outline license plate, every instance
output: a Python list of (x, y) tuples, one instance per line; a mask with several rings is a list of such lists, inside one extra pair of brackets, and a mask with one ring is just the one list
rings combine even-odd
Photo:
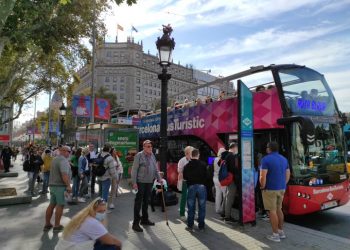
[(338, 202), (336, 201), (331, 201), (329, 202), (323, 203), (321, 207), (322, 210), (338, 206)]

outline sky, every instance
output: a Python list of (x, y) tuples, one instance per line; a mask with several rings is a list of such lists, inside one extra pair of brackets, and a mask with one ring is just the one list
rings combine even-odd
[[(349, 85), (350, 73), (350, 0), (237, 0), (233, 1), (213, 0), (138, 0), (137, 5), (129, 6), (123, 4), (119, 6), (113, 4), (112, 9), (102, 15), (107, 29), (106, 42), (115, 42), (118, 24), (123, 27), (125, 31), (118, 31), (118, 42), (126, 41), (126, 37), (131, 35), (132, 25), (139, 31), (132, 34), (136, 42), (142, 40), (144, 52), (150, 51), (153, 56), (157, 54), (155, 43), (157, 37), (162, 35), (162, 25), (171, 24), (176, 45), (173, 54), (174, 62), (179, 62), (183, 65), (192, 64), (194, 68), (204, 70), (211, 70), (211, 74), (217, 76), (227, 76), (257, 65), (284, 64), (295, 63), (312, 68), (325, 75), (342, 112), (350, 112), (350, 89)], [(48, 105), (43, 103), (38, 110), (43, 109)]]

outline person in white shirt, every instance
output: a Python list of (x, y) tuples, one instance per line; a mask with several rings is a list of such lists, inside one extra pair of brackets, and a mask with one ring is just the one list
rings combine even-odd
[(191, 157), (191, 155), (193, 148), (192, 146), (187, 146), (184, 150), (185, 156), (179, 160), (178, 165), (177, 172), (178, 170), (178, 178), (177, 189), (180, 191), (182, 191), (183, 175), (183, 170), (185, 165), (190, 161)]
[(88, 205), (88, 206), (75, 215), (72, 219), (64, 229), (62, 236), (56, 245), (55, 250), (82, 250), (89, 249), (100, 250), (105, 249), (114, 250), (121, 249), (122, 244), (116, 237), (109, 233), (105, 226), (106, 224), (106, 211), (107, 205), (106, 201), (101, 198), (97, 198)]
[(221, 157), (224, 152), (226, 152), (225, 148), (220, 148), (218, 152), (217, 156), (214, 161), (214, 165), (213, 182), (215, 186), (216, 195), (215, 196), (215, 209), (216, 213), (222, 214), (224, 210), (224, 201), (223, 203), (226, 193), (226, 187), (221, 186), (218, 177), (219, 171), (220, 169)]
[(183, 175), (184, 167), (188, 164), (191, 159), (192, 152), (194, 148), (191, 146), (186, 146), (184, 150), (185, 155), (183, 158), (182, 157), (178, 163), (178, 180), (177, 187), (178, 189), (181, 193), (180, 207), (179, 209), (180, 215), (183, 220), (186, 218), (185, 215), (185, 210), (187, 198), (187, 186), (186, 182), (183, 181)]

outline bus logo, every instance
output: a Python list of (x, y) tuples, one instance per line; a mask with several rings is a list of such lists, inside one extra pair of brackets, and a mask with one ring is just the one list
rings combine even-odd
[(330, 192), (327, 196), (328, 201), (329, 200), (332, 200), (333, 198), (333, 194), (331, 193)]
[(243, 121), (243, 123), (247, 126), (249, 126), (252, 122), (249, 118), (245, 118)]

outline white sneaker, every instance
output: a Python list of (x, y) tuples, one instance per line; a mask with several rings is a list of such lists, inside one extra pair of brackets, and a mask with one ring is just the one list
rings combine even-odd
[(78, 202), (83, 203), (87, 202), (86, 201), (84, 198), (80, 197), (78, 197)]
[(280, 242), (280, 237), (278, 233), (277, 235), (273, 233), (272, 235), (268, 235), (267, 238), (268, 239), (275, 242)]
[(114, 204), (111, 203), (109, 206), (110, 209), (114, 209), (115, 208)]
[(279, 230), (278, 232), (280, 239), (286, 239), (286, 236), (283, 230)]

